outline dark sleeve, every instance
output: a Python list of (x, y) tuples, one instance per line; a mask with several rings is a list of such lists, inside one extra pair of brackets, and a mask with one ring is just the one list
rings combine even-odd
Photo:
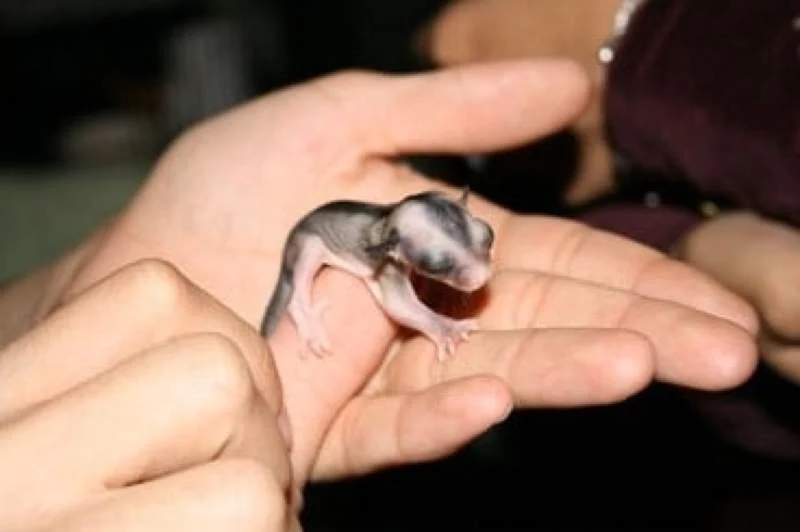
[(681, 237), (703, 220), (702, 216), (687, 209), (667, 205), (654, 207), (650, 207), (644, 204), (626, 203), (620, 202), (590, 208), (578, 214), (575, 218), (595, 228), (616, 233), (667, 253), (677, 244)]
[(671, 179), (688, 180), (702, 193), (725, 197), (740, 207), (749, 208), (800, 226), (800, 19), (800, 0), (705, 2), (694, 0), (650, 0), (633, 18), (609, 68), (605, 98), (608, 131), (614, 148), (625, 158), (645, 169)]

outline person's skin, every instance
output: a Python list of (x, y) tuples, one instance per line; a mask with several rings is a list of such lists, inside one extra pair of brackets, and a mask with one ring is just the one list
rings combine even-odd
[(788, 379), (800, 385), (800, 294), (795, 288), (800, 282), (800, 232), (794, 227), (764, 218), (755, 213), (742, 211), (724, 214), (701, 225), (687, 236), (681, 244), (677, 256), (713, 276), (725, 285), (751, 302), (766, 323), (758, 340), (764, 360)]
[(613, 164), (612, 153), (604, 139), (601, 93), (604, 87), (605, 71), (597, 61), (597, 50), (610, 33), (619, 0), (454, 0), (447, 4), (414, 36), (412, 44), (428, 59), (438, 65), (449, 67), (480, 62), (520, 58), (563, 57), (577, 62), (589, 76), (594, 95), (585, 111), (570, 127), (579, 140), (580, 151), (576, 176), (565, 194), (565, 200), (572, 204), (578, 204), (608, 191), (614, 186), (611, 174)]
[[(290, 321), (284, 320), (270, 340), (291, 432), (291, 482), (298, 489), (310, 481), (357, 475), (394, 465), (435, 459), (450, 453), (506, 417), (511, 408), (566, 407), (613, 403), (635, 394), (655, 379), (703, 390), (720, 390), (738, 385), (750, 376), (755, 365), (757, 320), (749, 305), (700, 272), (639, 244), (568, 221), (549, 217), (515, 215), (472, 195), (468, 208), (490, 221), (496, 232), (496, 270), (478, 317), (482, 327), (445, 364), (437, 364), (433, 344), (418, 336), (404, 337), (381, 311), (361, 281), (330, 268), (319, 275), (314, 294), (332, 303), (323, 316), (335, 353), (327, 358), (304, 357)], [(192, 305), (183, 274), (256, 330), (275, 281), (282, 247), (289, 228), (311, 208), (337, 197), (386, 202), (426, 189), (452, 190), (392, 160), (401, 153), (484, 152), (526, 143), (566, 125), (582, 111), (588, 101), (588, 80), (572, 62), (518, 61), (401, 76), (353, 72), (333, 75), (265, 96), (193, 127), (171, 146), (125, 211), (71, 256), (7, 289), (0, 301), (0, 313), (19, 315), (0, 331), (2, 346), (119, 268), (149, 257), (173, 264), (176, 271), (160, 262), (138, 265), (140, 290), (156, 302), (119, 289), (109, 291), (106, 308), (89, 321), (94, 332), (133, 321), (160, 332), (171, 315), (178, 335), (219, 329), (215, 321), (202, 315), (181, 316), (170, 309)], [(72, 349), (61, 339), (62, 349), (28, 351), (15, 362), (8, 397), (29, 397), (31, 401), (54, 395), (114, 364), (101, 335), (88, 341), (95, 349)], [(246, 357), (254, 373), (261, 357)], [(67, 329), (77, 337), (89, 334), (76, 327)]]
[[(443, 8), (426, 27), (423, 52), (433, 61), (445, 67), (524, 57), (558, 56), (576, 60), (589, 74), (598, 93), (603, 89), (603, 71), (596, 59), (596, 51), (611, 30), (614, 11), (620, 4), (619, 0), (454, 0)], [(760, 343), (763, 359), (792, 381), (800, 382), (800, 365), (797, 361), (800, 350), (800, 298), (786, 288), (794, 285), (800, 265), (800, 232), (795, 228), (768, 220), (753, 213), (734, 212), (704, 223), (685, 237), (686, 242), (677, 245), (683, 249), (680, 259), (707, 272), (752, 303), (764, 322)], [(604, 138), (601, 100), (596, 97), (574, 126), (582, 145), (581, 165), (565, 199), (571, 203), (578, 204), (595, 198), (612, 188), (611, 151)]]
[(0, 529), (7, 531), (59, 530), (254, 531), (300, 530), (294, 505), (288, 442), (281, 432), (286, 426), (280, 382), (269, 349), (254, 329), (162, 261), (141, 261), (91, 286), (0, 351), (0, 501)]

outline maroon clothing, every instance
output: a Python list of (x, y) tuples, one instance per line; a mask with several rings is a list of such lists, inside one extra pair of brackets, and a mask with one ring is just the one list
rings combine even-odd
[[(605, 103), (609, 135), (616, 151), (634, 166), (661, 176), (665, 182), (685, 181), (702, 194), (724, 198), (736, 205), (800, 226), (800, 28), (800, 0), (787, 0), (714, 2), (699, 0), (651, 0), (634, 16), (610, 66)], [(595, 226), (621, 233), (666, 251), (701, 215), (676, 207), (648, 208), (640, 203), (628, 205), (617, 204), (590, 210), (581, 219)]]
[(662, 251), (669, 251), (672, 246), (679, 241), (684, 234), (702, 220), (702, 216), (685, 208), (668, 205), (651, 208), (641, 203), (624, 203), (620, 202), (604, 206), (595, 207), (583, 213), (579, 218), (584, 222), (592, 226), (616, 232), (634, 240), (645, 243)]
[[(657, 180), (642, 187), (638, 174), (629, 174), (617, 194), (598, 206), (590, 206), (578, 217), (592, 226), (609, 230), (666, 251), (703, 218), (698, 208), (704, 196), (727, 200), (733, 208), (746, 208), (800, 227), (800, 0), (784, 0), (715, 2), (702, 0), (651, 0), (633, 17), (609, 70), (605, 99), (607, 128), (612, 145), (626, 164)], [(789, 460), (800, 460), (800, 437), (797, 389), (764, 367), (746, 386), (729, 393), (711, 395), (696, 404), (718, 431), (751, 451)], [(649, 190), (672, 189), (677, 182), (698, 194), (677, 195), (677, 202), (661, 197), (660, 205), (647, 206), (642, 200)], [(638, 196), (622, 193), (632, 183), (639, 186)], [(781, 388), (786, 394), (771, 398)]]

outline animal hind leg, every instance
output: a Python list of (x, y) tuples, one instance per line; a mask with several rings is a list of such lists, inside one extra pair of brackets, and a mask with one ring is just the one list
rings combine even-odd
[(325, 302), (313, 305), (311, 296), (313, 283), (317, 273), (324, 264), (326, 249), (320, 239), (316, 237), (310, 237), (303, 244), (302, 250), (294, 268), (294, 291), (288, 306), (287, 311), (294, 322), (301, 340), (315, 355), (320, 356), (330, 353), (331, 347), (327, 332), (322, 324), (321, 314), (325, 306)]

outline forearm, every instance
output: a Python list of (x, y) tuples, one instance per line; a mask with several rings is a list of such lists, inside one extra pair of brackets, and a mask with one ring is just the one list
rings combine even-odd
[(62, 293), (87, 259), (94, 251), (105, 233), (106, 227), (102, 227), (68, 252), (52, 262), (42, 266), (31, 273), (0, 283), (0, 348), (5, 346), (32, 327), (55, 308), (59, 304)]

